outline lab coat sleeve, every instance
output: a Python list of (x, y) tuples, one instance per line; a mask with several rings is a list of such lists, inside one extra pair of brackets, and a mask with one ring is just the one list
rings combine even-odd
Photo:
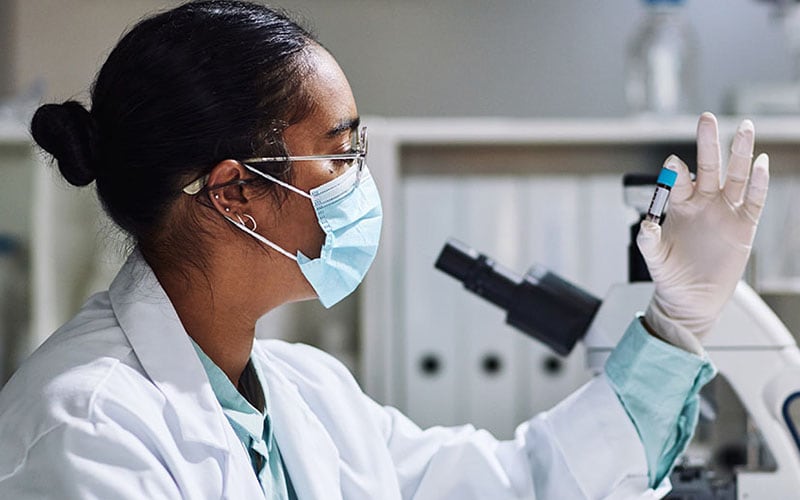
[(669, 491), (668, 481), (655, 490), (648, 488), (647, 462), (635, 429), (604, 374), (599, 375), (548, 412), (540, 414), (516, 428), (514, 440), (498, 441), (487, 432), (470, 426), (454, 427), (435, 427), (423, 430), (394, 408), (374, 405), (396, 467), (403, 498), (417, 500), (440, 499), (534, 499), (538, 500), (659, 498)]
[(113, 422), (100, 420), (95, 422), (85, 421), (74, 421), (69, 424), (62, 423), (42, 434), (30, 447), (24, 460), (14, 473), (5, 478), (0, 477), (0, 497), (20, 500), (50, 498), (69, 500), (86, 499), (140, 499), (145, 498), (180, 499), (181, 495), (171, 475), (153, 452), (144, 443), (141, 437)]
[[(337, 441), (358, 441), (363, 436), (382, 439), (381, 448), (386, 448), (403, 500), (476, 500), (480, 499), (579, 500), (599, 499), (620, 500), (661, 498), (670, 490), (666, 479), (655, 490), (649, 486), (647, 459), (637, 431), (605, 373), (598, 375), (553, 408), (518, 426), (512, 440), (499, 441), (489, 433), (470, 426), (421, 428), (395, 408), (378, 404), (362, 392), (345, 367), (329, 356), (309, 347), (294, 347), (275, 341), (269, 349), (276, 357), (267, 360), (275, 367), (285, 363), (284, 371), (296, 383), (304, 400), (324, 422)], [(376, 461), (381, 459), (371, 443), (368, 448)], [(349, 455), (346, 462), (351, 469), (357, 461)]]
[(513, 441), (495, 441), (488, 433), (469, 426), (454, 428), (435, 427), (423, 431), (394, 408), (381, 408), (384, 434), (396, 465), (404, 498), (534, 498), (538, 499), (659, 498), (669, 491), (668, 473), (692, 436), (697, 420), (697, 392), (715, 373), (707, 357), (699, 357), (664, 343), (646, 333), (637, 317), (613, 353), (605, 371), (551, 410), (543, 413), (518, 427)]

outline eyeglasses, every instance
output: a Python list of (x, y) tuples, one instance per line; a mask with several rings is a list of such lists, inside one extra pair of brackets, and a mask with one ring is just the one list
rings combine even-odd
[[(338, 163), (345, 171), (355, 166), (358, 170), (359, 177), (365, 164), (367, 152), (367, 135), (366, 126), (362, 126), (358, 130), (356, 134), (352, 134), (351, 151), (347, 153), (323, 155), (290, 156), (258, 157), (241, 160), (243, 164), (252, 164), (276, 162), (321, 161), (330, 161)], [(208, 174), (197, 179), (184, 187), (182, 191), (189, 195), (194, 195), (200, 192), (205, 186), (208, 179)], [(240, 183), (244, 181), (236, 181)]]

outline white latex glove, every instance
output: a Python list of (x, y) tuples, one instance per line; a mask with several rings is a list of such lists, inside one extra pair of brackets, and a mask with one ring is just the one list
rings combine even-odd
[(733, 142), (725, 182), (721, 183), (721, 158), (716, 117), (710, 113), (704, 113), (699, 119), (697, 131), (697, 179), (693, 184), (686, 164), (674, 155), (666, 159), (665, 166), (678, 172), (678, 177), (670, 195), (667, 215), (663, 227), (649, 221), (642, 221), (637, 241), (655, 284), (655, 292), (645, 315), (645, 321), (655, 334), (672, 344), (699, 355), (703, 353), (699, 340), (712, 329), (723, 307), (732, 294), (745, 268), (767, 193), (769, 177), (767, 154), (760, 154), (751, 167), (754, 139), (754, 124), (747, 119), (740, 124)]

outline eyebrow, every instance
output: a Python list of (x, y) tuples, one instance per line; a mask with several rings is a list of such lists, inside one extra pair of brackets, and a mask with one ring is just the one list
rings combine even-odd
[(333, 138), (342, 134), (345, 132), (351, 131), (357, 129), (360, 124), (360, 117), (356, 117), (354, 118), (346, 119), (342, 121), (334, 127), (328, 131), (325, 135), (328, 138)]

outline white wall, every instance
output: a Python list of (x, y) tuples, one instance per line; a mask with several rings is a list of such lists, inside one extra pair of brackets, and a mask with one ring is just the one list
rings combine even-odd
[(14, 35), (12, 31), (13, 25), (11, 21), (13, 18), (13, 4), (7, 0), (0, 0), (0, 97), (5, 95), (11, 91), (13, 84), (13, 79), (14, 69), (12, 66), (12, 59), (11, 48), (14, 42)]
[[(362, 114), (397, 116), (606, 116), (624, 114), (623, 77), (625, 43), (644, 12), (641, 0), (285, 0), (275, 2), (307, 19), (325, 45), (334, 53), (350, 78)], [(180, 2), (157, 0), (4, 0), (15, 3), (13, 64), (17, 67), (14, 83), (21, 90), (37, 77), (44, 77), (49, 85), (48, 97), (63, 99), (85, 91), (97, 69), (123, 30), (146, 13)], [(701, 58), (701, 108), (722, 112), (725, 92), (734, 84), (790, 78), (791, 62), (780, 28), (765, 2), (753, 0), (687, 0), (687, 12), (699, 34)]]
[(17, 90), (22, 91), (38, 78), (43, 78), (47, 86), (47, 100), (64, 100), (75, 96), (83, 98), (101, 64), (125, 29), (144, 15), (171, 3), (157, 0), (7, 0), (15, 3), (14, 15), (15, 39), (13, 62), (16, 70), (14, 80)]

